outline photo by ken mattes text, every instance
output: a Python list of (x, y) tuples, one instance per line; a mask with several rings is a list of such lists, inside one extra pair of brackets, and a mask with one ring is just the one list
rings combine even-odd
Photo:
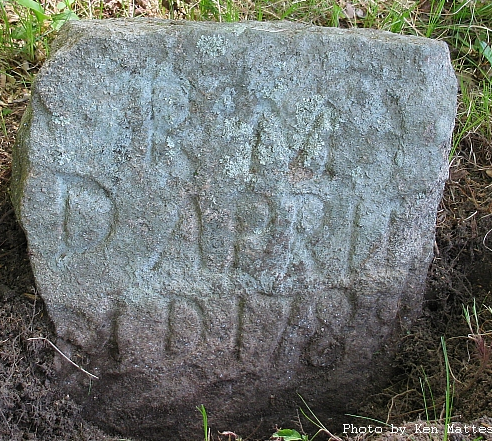
[[(430, 424), (422, 423), (414, 423), (403, 426), (389, 425), (380, 426), (374, 425), (359, 426), (352, 424), (343, 424), (343, 434), (359, 434), (363, 433), (370, 434), (392, 433), (401, 435), (422, 434), (441, 434), (445, 431), (443, 426), (434, 426)], [(446, 425), (448, 434), (456, 433), (457, 434), (492, 434), (492, 426), (485, 425), (465, 424), (450, 423)]]

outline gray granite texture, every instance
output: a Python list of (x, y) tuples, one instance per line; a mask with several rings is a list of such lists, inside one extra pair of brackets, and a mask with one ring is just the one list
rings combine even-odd
[(213, 428), (239, 432), (244, 438), (260, 425), (256, 436), (271, 435), (275, 425), (292, 425), (299, 392), (322, 420), (353, 410), (373, 387), (383, 384), (399, 332), (420, 314), (426, 272), (433, 256), (435, 215), (448, 171), (447, 158), (455, 113), (457, 86), (445, 43), (369, 30), (340, 30), (281, 22), (220, 24), (145, 20), (72, 21), (63, 27), (50, 57), (37, 77), (14, 152), (12, 195), (18, 217), (26, 232), (36, 284), (56, 328), (59, 348), (99, 379), (92, 379), (60, 358), (58, 364), (59, 383), (80, 402), (86, 414), (103, 426), (150, 439), (196, 439), (201, 432), (196, 405), (205, 404)]

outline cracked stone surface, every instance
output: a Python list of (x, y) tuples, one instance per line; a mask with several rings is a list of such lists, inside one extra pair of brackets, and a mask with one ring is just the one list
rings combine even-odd
[(457, 86), (445, 43), (369, 30), (339, 30), (283, 22), (219, 24), (146, 20), (69, 21), (60, 32), (51, 55), (36, 80), (14, 153), (12, 195), (17, 215), (26, 232), (37, 286), (56, 328), (59, 348), (99, 379), (92, 380), (60, 358), (58, 366), (59, 383), (78, 399), (88, 416), (105, 427), (151, 439), (196, 437), (201, 423), (195, 407), (203, 402), (217, 430), (235, 430), (245, 437), (261, 423), (257, 433), (270, 436), (275, 425), (288, 424), (295, 415), (298, 391), (322, 420), (350, 411), (372, 388), (384, 382), (399, 332), (419, 315), (427, 269), (432, 258), (436, 212), (448, 171), (447, 159), (455, 113)]

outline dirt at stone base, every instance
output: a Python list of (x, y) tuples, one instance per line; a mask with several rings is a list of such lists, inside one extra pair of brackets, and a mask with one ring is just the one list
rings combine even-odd
[[(394, 363), (395, 374), (386, 387), (353, 412), (360, 417), (340, 422), (323, 422), (328, 429), (331, 425), (350, 424), (356, 429), (337, 434), (343, 439), (364, 440), (369, 438), (424, 441), (444, 438), (446, 376), (449, 372), (450, 396), (454, 399), (448, 437), (452, 441), (492, 439), (492, 409), (492, 311), (485, 308), (492, 305), (492, 179), (484, 171), (492, 169), (490, 140), (467, 140), (453, 161), (450, 178), (438, 216), (435, 258), (429, 272), (424, 314), (402, 341)], [(8, 188), (9, 175), (7, 170), (0, 179), (0, 441), (40, 440), (122, 440), (114, 434), (106, 434), (82, 419), (78, 405), (54, 387), (53, 349), (44, 339), (55, 341), (54, 329), (34, 286), (25, 237), (17, 222), (9, 199)], [(302, 417), (292, 415), (292, 428), (313, 435), (317, 430)], [(214, 440), (227, 440), (236, 438), (231, 434), (219, 435), (218, 430), (234, 431), (234, 427), (216, 429), (210, 416), (211, 435)], [(12, 132), (18, 124), (22, 108), (10, 115)], [(8, 156), (13, 140), (2, 138), (2, 151)], [(449, 363), (447, 371), (440, 337), (445, 339)], [(470, 327), (464, 318), (463, 307), (471, 312)], [(369, 426), (387, 430), (384, 434), (369, 432)], [(254, 434), (239, 434), (244, 439), (255, 440)], [(391, 424), (401, 431), (391, 434)], [(196, 440), (204, 438), (197, 432)], [(82, 365), (84, 360), (74, 360)]]

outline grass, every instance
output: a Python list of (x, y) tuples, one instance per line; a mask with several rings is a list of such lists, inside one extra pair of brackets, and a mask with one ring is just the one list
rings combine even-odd
[(204, 441), (209, 441), (211, 440), (211, 436), (210, 429), (208, 425), (208, 417), (205, 406), (202, 404), (198, 406), (197, 405), (197, 409), (200, 413), (202, 417), (203, 426), (204, 434)]
[(474, 298), (472, 307), (463, 306), (463, 314), (470, 332), (467, 337), (469, 340), (473, 342), (473, 351), (480, 362), (479, 373), (483, 372), (489, 364), (492, 354), (492, 342), (490, 341), (492, 337), (492, 330), (487, 329), (490, 324), (490, 318), (483, 317), (487, 315), (492, 315), (492, 308), (488, 306), (484, 306), (479, 309)]
[[(430, 386), (430, 381), (423, 368), (422, 369), (423, 377), (423, 381), (421, 377), (419, 378), (423, 401), (426, 418), (427, 424), (438, 419), (436, 411), (437, 407), (431, 385)], [(434, 411), (433, 412), (433, 418), (431, 418), (429, 414), (430, 410)], [(427, 390), (429, 394), (428, 396), (426, 390)]]
[[(279, 429), (271, 437), (283, 441), (313, 441), (318, 435), (322, 433), (328, 436), (330, 440), (343, 441), (340, 437), (332, 434), (323, 424), (318, 418), (303, 398), (299, 396), (307, 411), (301, 408), (302, 415), (313, 425), (318, 429), (312, 437), (304, 433), (300, 434), (297, 430), (291, 429)], [(443, 432), (442, 441), (448, 441), (449, 435), (449, 426), (452, 420), (453, 401), (455, 390), (454, 383), (451, 379), (452, 375), (445, 338), (441, 336), (441, 345), (444, 361), (444, 366), (446, 381), (445, 396), (443, 408), (444, 417), (443, 420)], [(438, 424), (440, 420), (437, 415), (436, 410), (437, 407), (434, 399), (434, 395), (428, 379), (424, 371), (424, 383), (421, 379), (421, 386), (427, 425), (432, 427), (432, 424)], [(386, 427), (386, 432), (396, 433), (394, 426), (382, 421), (367, 417), (355, 415), (347, 414), (347, 416), (360, 419), (371, 422), (376, 422), (381, 432), (377, 431), (373, 433), (383, 433), (383, 427)], [(469, 324), (476, 318), (475, 324), (479, 322), (474, 303), (473, 317), (468, 313), (468, 309), (464, 308), (465, 312), (465, 318)], [(426, 394), (425, 389), (429, 389), (432, 406), (430, 406), (434, 413), (434, 418), (429, 418), (429, 405)], [(477, 334), (474, 333), (474, 328), (470, 325), (474, 342), (476, 336), (481, 334), (481, 330), (477, 325), (476, 330)], [(433, 432), (429, 427), (429, 434)], [(299, 420), (299, 424), (302, 429), (302, 425)], [(492, 314), (492, 309), (488, 309)], [(204, 441), (211, 441), (207, 439)]]
[(458, 114), (450, 157), (451, 159), (462, 142), (472, 135), (478, 135), (487, 139), (492, 139), (492, 84), (490, 80), (484, 80), (478, 85), (471, 83), (468, 77), (459, 77), (460, 85), (460, 99), (458, 105)]
[(445, 338), (441, 336), (441, 344), (443, 352), (444, 358), (446, 377), (445, 403), (444, 431), (443, 441), (448, 441), (448, 428), (451, 421), (454, 392), (454, 385), (451, 385), (451, 372), (447, 349)]

